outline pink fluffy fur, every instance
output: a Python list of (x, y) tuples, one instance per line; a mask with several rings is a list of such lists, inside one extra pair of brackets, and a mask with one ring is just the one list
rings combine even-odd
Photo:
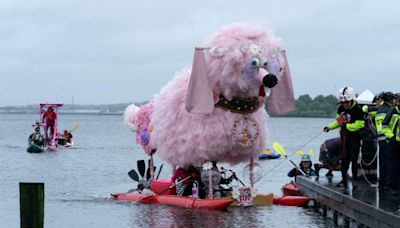
[[(173, 165), (184, 167), (191, 164), (199, 166), (206, 160), (233, 163), (246, 162), (255, 157), (266, 148), (266, 125), (267, 115), (264, 104), (264, 99), (260, 97), (262, 104), (257, 111), (247, 114), (235, 113), (216, 107), (209, 114), (191, 114), (185, 108), (185, 103), (191, 72), (191, 67), (178, 72), (175, 76), (160, 92), (154, 99), (154, 109), (150, 118), (152, 127), (149, 146), (157, 149), (157, 153), (161, 159), (166, 161)], [(258, 77), (249, 80), (245, 80), (242, 73), (244, 64), (253, 59), (249, 47), (254, 43), (264, 50), (264, 56), (268, 55), (268, 51), (281, 46), (281, 40), (275, 37), (267, 26), (255, 23), (237, 23), (226, 26), (210, 37), (204, 47), (223, 48), (223, 56), (208, 55), (206, 61), (208, 68), (208, 79), (213, 92), (214, 102), (218, 101), (220, 93), (230, 100), (234, 97), (247, 98), (259, 96), (259, 89), (262, 84), (262, 78)], [(244, 117), (248, 117), (256, 122), (246, 129), (251, 136), (258, 132), (258, 139), (248, 148), (244, 148), (238, 144), (233, 135), (235, 121), (239, 120)]]

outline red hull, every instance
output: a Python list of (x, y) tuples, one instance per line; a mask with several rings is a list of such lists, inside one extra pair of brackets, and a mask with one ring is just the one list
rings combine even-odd
[(296, 206), (303, 207), (307, 205), (309, 201), (309, 198), (304, 196), (274, 196), (273, 203), (275, 204), (289, 206)]
[[(168, 205), (189, 208), (207, 209), (214, 210), (224, 210), (234, 201), (230, 199), (199, 199), (191, 197), (171, 195), (157, 195), (159, 196), (154, 196), (154, 200), (151, 201), (151, 203)], [(131, 201), (135, 201), (140, 202), (144, 198), (149, 196), (141, 194), (129, 193), (131, 194), (123, 193), (117, 193), (112, 195), (115, 200)]]
[(287, 183), (289, 184), (285, 184), (282, 188), (282, 193), (283, 191), (284, 196), (302, 196), (302, 194), (300, 190), (297, 185), (296, 185), (292, 183)]

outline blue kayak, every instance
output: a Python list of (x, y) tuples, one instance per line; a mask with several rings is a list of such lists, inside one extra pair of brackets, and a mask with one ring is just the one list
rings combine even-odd
[(265, 149), (263, 153), (259, 155), (259, 159), (261, 160), (270, 159), (275, 159), (280, 157), (281, 155), (278, 153), (274, 151), (267, 149), (266, 151)]

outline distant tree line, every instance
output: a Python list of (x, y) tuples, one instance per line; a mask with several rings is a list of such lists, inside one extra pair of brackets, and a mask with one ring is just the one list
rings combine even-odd
[[(335, 96), (331, 95), (326, 96), (320, 95), (316, 96), (313, 100), (308, 94), (299, 96), (296, 100), (296, 106), (294, 111), (285, 115), (285, 116), (292, 117), (335, 117), (337, 109), (337, 100)], [(271, 116), (275, 116), (272, 113)]]

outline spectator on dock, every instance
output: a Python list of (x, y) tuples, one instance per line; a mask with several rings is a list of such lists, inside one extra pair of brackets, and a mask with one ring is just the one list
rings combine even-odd
[(400, 98), (399, 94), (395, 94), (393, 104), (395, 105), (388, 111), (382, 123), (382, 130), (386, 137), (388, 144), (385, 152), (386, 152), (388, 164), (387, 165), (387, 178), (385, 186), (387, 190), (394, 190), (399, 187), (400, 171), (398, 167), (400, 164), (400, 118), (399, 120), (400, 113), (399, 106), (398, 106)]
[(386, 186), (386, 182), (388, 175), (388, 165), (391, 161), (390, 160), (390, 156), (386, 153), (388, 153), (387, 148), (388, 144), (386, 140), (386, 137), (383, 130), (382, 123), (386, 116), (389, 111), (393, 108), (393, 104), (394, 94), (390, 92), (382, 93), (380, 97), (383, 101), (379, 106), (377, 112), (375, 119), (375, 123), (377, 131), (377, 140), (379, 144), (379, 183), (380, 189), (384, 189), (389, 186)]
[[(339, 90), (338, 95), (338, 100), (340, 104), (337, 110), (336, 120), (324, 128), (324, 131), (327, 132), (333, 129), (340, 128), (340, 139), (341, 161), (341, 165), (342, 181), (338, 185), (344, 184), (343, 185), (346, 191), (348, 189), (347, 180), (347, 174), (349, 167), (351, 161), (352, 165), (352, 176), (354, 181), (357, 180), (357, 160), (360, 148), (360, 129), (364, 128), (365, 124), (365, 115), (361, 108), (355, 100), (355, 95), (353, 87), (344, 87)], [(353, 188), (354, 190), (357, 186), (355, 182), (353, 184)]]

